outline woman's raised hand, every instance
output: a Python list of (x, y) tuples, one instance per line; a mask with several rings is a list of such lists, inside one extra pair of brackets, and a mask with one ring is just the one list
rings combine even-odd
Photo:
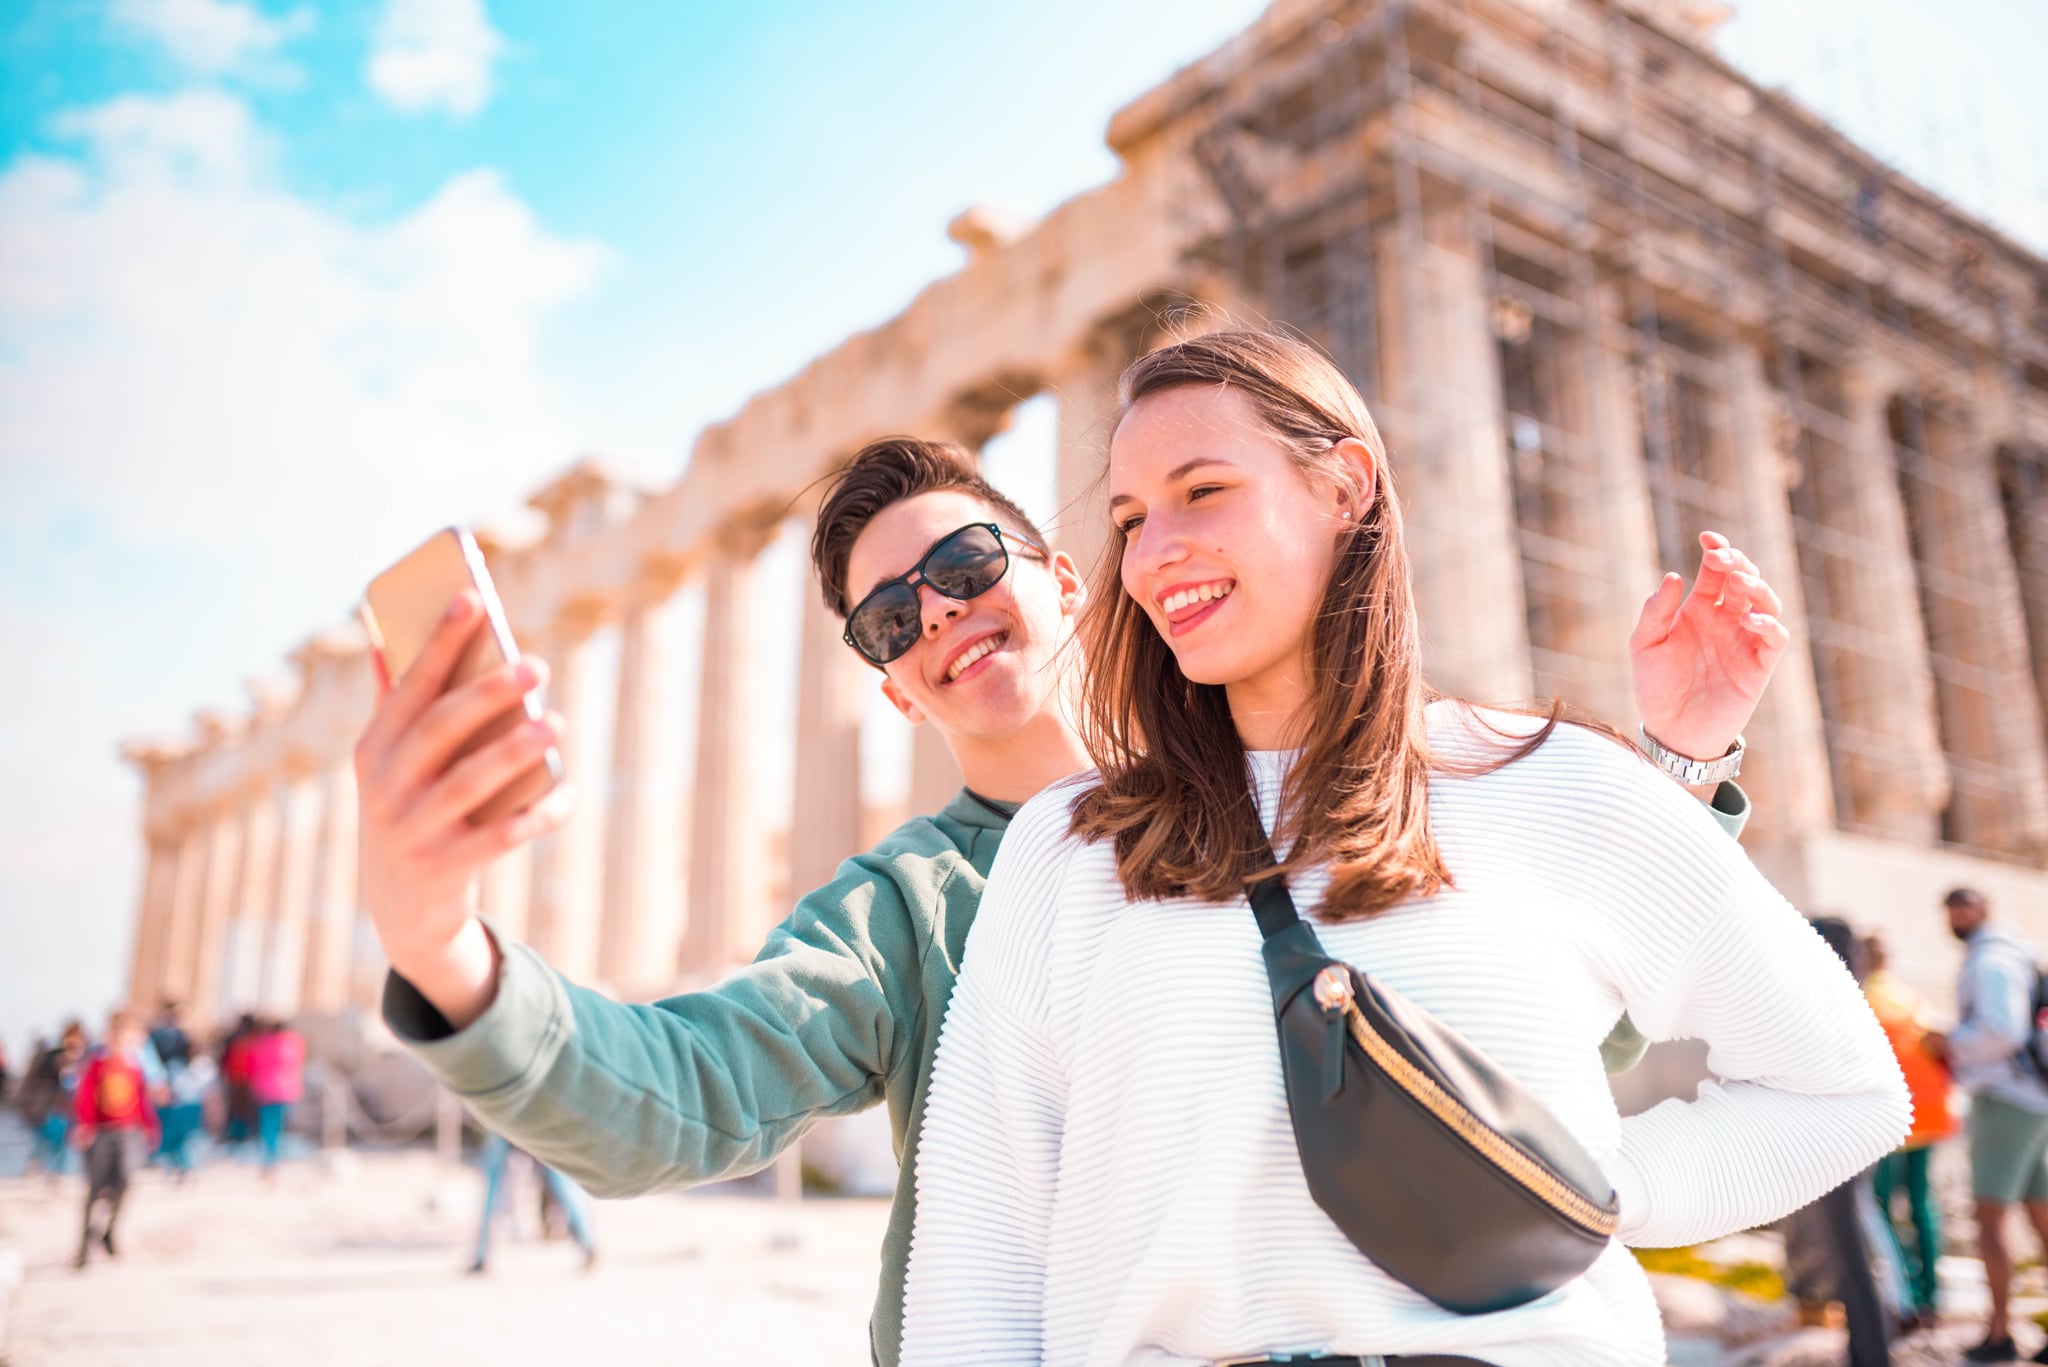
[(1699, 539), (1704, 553), (1702, 568), (1688, 594), (1682, 576), (1669, 572), (1645, 605), (1630, 642), (1635, 698), (1645, 728), (1663, 745), (1689, 757), (1712, 760), (1724, 754), (1751, 719), (1767, 683), (1791, 638), (1781, 619), (1781, 600), (1750, 558), (1716, 532), (1702, 532)]
[(475, 913), (479, 873), (495, 858), (564, 824), (576, 798), (566, 783), (528, 810), (478, 826), (466, 816), (531, 767), (564, 733), (563, 718), (551, 711), (540, 721), (526, 721), (456, 762), (455, 754), (474, 733), (546, 680), (545, 664), (528, 655), (455, 689), (447, 690), (448, 679), (484, 617), (478, 597), (467, 591), (458, 596), (414, 665), (394, 684), (381, 680), (379, 703), (353, 754), (358, 787), (361, 898), (392, 966), (460, 1029), (490, 1004), (496, 985), (496, 952)]

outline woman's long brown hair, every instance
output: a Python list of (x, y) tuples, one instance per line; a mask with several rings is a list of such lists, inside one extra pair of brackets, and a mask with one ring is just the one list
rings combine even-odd
[[(1303, 342), (1268, 332), (1233, 329), (1188, 338), (1141, 357), (1122, 375), (1122, 414), (1151, 395), (1186, 386), (1224, 386), (1240, 392), (1289, 451), (1303, 479), (1356, 486), (1356, 473), (1334, 448), (1354, 437), (1370, 450), (1377, 486), (1366, 513), (1344, 531), (1311, 633), (1311, 695), (1293, 739), (1302, 751), (1284, 779), (1275, 848), (1293, 846), (1285, 867), (1327, 866), (1331, 881), (1320, 914), (1334, 920), (1361, 918), (1452, 884), (1430, 828), (1426, 783), (1437, 763), (1427, 747), (1423, 709), (1435, 697), (1421, 681), (1418, 630), (1400, 509), (1380, 435), (1359, 394), (1330, 360)], [(1129, 897), (1234, 900), (1263, 862), (1263, 832), (1250, 793), (1249, 765), (1222, 686), (1189, 682), (1165, 640), (1120, 584), (1121, 531), (1098, 564), (1079, 632), (1086, 657), (1080, 727), (1102, 781), (1076, 801), (1071, 829), (1089, 840), (1113, 839), (1121, 883)], [(1514, 741), (1488, 769), (1522, 758), (1546, 740), (1562, 714), (1554, 705), (1540, 732)]]

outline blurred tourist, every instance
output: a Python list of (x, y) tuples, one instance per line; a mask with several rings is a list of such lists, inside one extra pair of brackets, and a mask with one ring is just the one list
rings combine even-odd
[(207, 1093), (218, 1077), (217, 1067), (210, 1057), (200, 1052), (177, 1065), (167, 1065), (166, 1100), (160, 1110), (159, 1156), (181, 1185), (190, 1178), (194, 1164), (191, 1148), (192, 1140), (204, 1128), (204, 1103)]
[(280, 1156), (280, 1147), (290, 1107), (302, 1098), (305, 1051), (304, 1038), (279, 1020), (265, 1020), (258, 1025), (247, 1049), (247, 1080), (250, 1098), (256, 1113), (262, 1163), (266, 1176), (273, 1176)]
[(79, 1066), (84, 1062), (88, 1040), (82, 1024), (75, 1020), (66, 1024), (58, 1042), (38, 1052), (23, 1083), (21, 1104), (23, 1115), (37, 1136), (29, 1161), (31, 1166), (39, 1165), (54, 1179), (68, 1167), (68, 1137), (72, 1122), (72, 1096)]
[[(95, 1236), (108, 1256), (116, 1256), (115, 1230), (132, 1173), (144, 1166), (159, 1128), (141, 1055), (147, 1038), (138, 1019), (126, 1012), (116, 1012), (111, 1018), (104, 1047), (92, 1053), (80, 1071), (76, 1089), (74, 1142), (85, 1155), (88, 1185), (76, 1266), (86, 1267)], [(107, 1206), (106, 1221), (96, 1237), (93, 1212), (103, 1200)]]
[(249, 1084), (250, 1050), (256, 1034), (256, 1020), (252, 1014), (244, 1013), (222, 1043), (220, 1051), (220, 1079), (225, 1108), (223, 1116), (222, 1143), (231, 1147), (251, 1142), (255, 1133), (255, 1110)]
[[(1985, 1339), (1962, 1355), (1967, 1362), (2011, 1362), (2019, 1356), (2008, 1323), (2013, 1260), (2006, 1238), (2007, 1211), (2020, 1202), (2039, 1238), (2048, 1246), (2048, 1086), (2030, 1048), (2035, 1030), (2034, 1001), (2038, 973), (2034, 948), (1990, 921), (1989, 899), (1975, 889), (1959, 887), (1946, 894), (1944, 905), (1951, 932), (1967, 946), (1957, 990), (1958, 1024), (1951, 1033), (1927, 1032), (1921, 1046), (1930, 1058), (1946, 1063), (1972, 1100), (1967, 1125), (1978, 1239), (1991, 1301)], [(2048, 1348), (2032, 1360), (2048, 1363)]]
[(159, 1060), (167, 1071), (190, 1063), (192, 1052), (190, 1038), (182, 1026), (180, 1005), (173, 1001), (165, 1001), (150, 1027), (149, 1040)]
[[(1938, 1321), (1937, 1261), (1940, 1255), (1940, 1222), (1929, 1175), (1934, 1144), (1954, 1135), (1957, 1125), (1948, 1099), (1953, 1080), (1946, 1065), (1930, 1057), (1921, 1047), (1928, 1030), (1926, 998), (1889, 972), (1887, 947), (1873, 934), (1864, 940), (1865, 994), (1898, 1059), (1914, 1104), (1913, 1126), (1901, 1148), (1881, 1160), (1873, 1174), (1873, 1193), (1897, 1244), (1909, 1281), (1913, 1309), (1901, 1319), (1903, 1330), (1933, 1327)], [(1893, 1213), (1894, 1196), (1902, 1191), (1906, 1198), (1910, 1246)]]
[[(504, 1191), (506, 1171), (514, 1150), (508, 1140), (493, 1132), (486, 1132), (481, 1159), (486, 1188), (474, 1260), (469, 1270), (473, 1275), (487, 1272), (494, 1218)], [(562, 1213), (570, 1234), (582, 1249), (586, 1272), (594, 1266), (597, 1255), (589, 1228), (587, 1201), (582, 1189), (559, 1172), (533, 1159), (546, 1190)]]

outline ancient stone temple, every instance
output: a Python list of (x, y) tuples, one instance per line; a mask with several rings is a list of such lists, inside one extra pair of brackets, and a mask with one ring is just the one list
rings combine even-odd
[[(611, 744), (571, 755), (585, 795), (576, 824), (492, 872), (483, 894), (492, 916), (567, 971), (646, 997), (745, 959), (787, 903), (862, 841), (860, 696), (874, 684), (808, 586), (804, 592), (792, 840), (754, 822), (759, 642), (746, 599), (760, 548), (807, 510), (805, 490), (868, 439), (901, 431), (985, 444), (1026, 399), (1057, 396), (1061, 543), (1087, 558), (1105, 543), (1099, 476), (1119, 372), (1193, 302), (1300, 329), (1358, 381), (1387, 435), (1410, 519), (1431, 680), (1443, 690), (1498, 701), (1553, 693), (1632, 726), (1624, 644), (1661, 569), (1695, 570), (1697, 529), (1729, 532), (1781, 586), (1795, 640), (1750, 734), (1751, 852), (1796, 903), (1891, 927), (1896, 961), (1937, 989), (1948, 976), (1936, 899), (1950, 883), (1982, 885), (2008, 917), (2048, 934), (2048, 264), (1890, 169), (1805, 109), (1732, 70), (1710, 46), (1715, 6), (1690, 0), (1279, 0), (1242, 36), (1133, 101), (1109, 125), (1120, 174), (1029, 226), (970, 209), (951, 225), (969, 260), (886, 323), (845, 341), (696, 439), (686, 473), (666, 489), (629, 488), (586, 461), (532, 497), (548, 533), (525, 545), (483, 538), (517, 635), (556, 667), (552, 703), (575, 716), (609, 712)], [(144, 774), (147, 856), (130, 983), (137, 1004), (177, 996), (204, 1020), (247, 1005), (308, 1015), (370, 1005), (382, 968), (356, 911), (350, 749), (374, 695), (360, 634), (328, 625), (293, 654), (294, 682), (125, 753)], [(705, 604), (687, 814), (648, 796), (683, 763), (660, 713), (682, 694), (646, 624), (650, 611), (688, 584)], [(936, 807), (958, 779), (936, 737), (920, 737), (912, 764), (912, 805)], [(602, 636), (616, 639), (617, 689), (596, 697), (578, 660)]]

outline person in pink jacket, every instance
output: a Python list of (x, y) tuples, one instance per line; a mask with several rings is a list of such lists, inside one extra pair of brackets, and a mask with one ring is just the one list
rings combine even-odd
[(250, 1045), (248, 1064), (250, 1093), (256, 1106), (263, 1167), (266, 1175), (273, 1175), (278, 1161), (280, 1143), (290, 1106), (302, 1098), (305, 1046), (302, 1036), (278, 1020), (263, 1021)]

